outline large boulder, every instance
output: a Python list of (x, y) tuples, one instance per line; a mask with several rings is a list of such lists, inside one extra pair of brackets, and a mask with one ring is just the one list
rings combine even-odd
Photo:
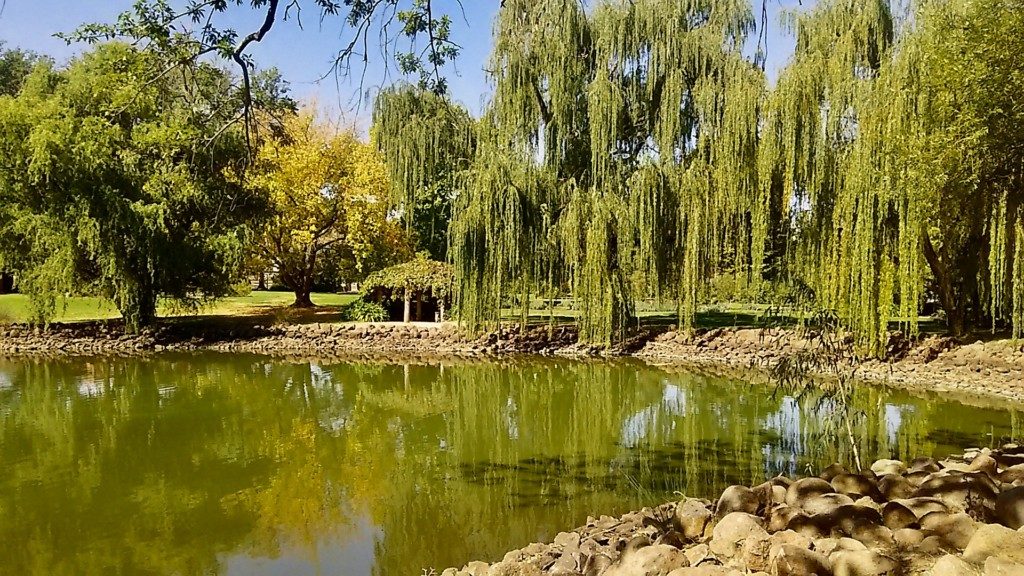
[(891, 474), (902, 474), (908, 470), (902, 461), (896, 460), (881, 459), (875, 462), (871, 466), (871, 471), (878, 477), (882, 477)]
[(910, 527), (916, 527), (918, 524), (918, 517), (907, 507), (897, 502), (887, 502), (883, 507), (881, 513), (884, 525), (893, 530), (897, 530)]
[(787, 524), (785, 529), (799, 533), (810, 539), (817, 539), (831, 535), (834, 525), (834, 519), (832, 515), (821, 515), (809, 516), (803, 513), (792, 516)]
[(472, 576), (486, 576), (490, 566), (489, 564), (479, 561), (471, 561), (461, 571)]
[(738, 559), (732, 563), (746, 570), (751, 571), (761, 571), (769, 569), (769, 560), (772, 547), (772, 541), (770, 536), (766, 532), (763, 534), (757, 534), (749, 536), (743, 541)]
[(771, 557), (771, 573), (775, 576), (832, 576), (833, 572), (828, 558), (817, 552), (796, 545), (784, 545)]
[(761, 506), (762, 501), (754, 491), (747, 487), (735, 485), (727, 488), (720, 497), (716, 505), (715, 510), (716, 515), (721, 518), (732, 512), (741, 512), (749, 514), (756, 514)]
[(713, 536), (709, 548), (718, 558), (731, 559), (741, 552), (744, 542), (749, 538), (767, 539), (768, 535), (762, 526), (759, 518), (749, 514), (739, 512), (735, 512), (727, 515), (718, 522), (713, 529)]
[(940, 500), (933, 498), (928, 498), (919, 497), (915, 498), (901, 499), (892, 500), (911, 510), (919, 519), (930, 512), (939, 511), (948, 512), (950, 507)]
[(984, 568), (984, 572), (985, 576), (1019, 576), (1024, 575), (1024, 564), (1009, 561), (991, 557), (985, 561)]
[(920, 524), (922, 530), (939, 536), (945, 544), (957, 550), (964, 550), (978, 529), (978, 523), (965, 513), (952, 514), (941, 512), (932, 512), (921, 518)]
[(843, 475), (849, 475), (849, 472), (847, 468), (841, 464), (834, 463), (823, 470), (819, 477), (828, 482), (832, 482), (835, 477)]
[(985, 454), (980, 454), (972, 460), (968, 467), (968, 471), (983, 472), (993, 477), (997, 475), (997, 463), (995, 459), (989, 455)]
[(694, 499), (688, 499), (678, 504), (674, 513), (674, 523), (677, 530), (688, 540), (697, 540), (704, 536), (705, 530), (713, 515), (707, 507), (702, 501)]
[(805, 536), (796, 532), (786, 530), (771, 534), (770, 540), (771, 552), (772, 557), (785, 545), (791, 545), (811, 549), (813, 541)]
[(796, 481), (791, 484), (787, 490), (786, 503), (791, 506), (801, 507), (804, 502), (814, 497), (835, 492), (831, 484), (820, 478), (805, 478)]
[(962, 559), (952, 555), (946, 555), (939, 559), (931, 569), (927, 576), (981, 576), (981, 572), (973, 566)]
[(798, 508), (785, 505), (779, 505), (770, 510), (767, 517), (768, 523), (767, 530), (772, 533), (785, 530), (793, 518), (800, 516), (804, 517), (808, 516)]
[(985, 524), (980, 526), (971, 538), (963, 554), (964, 559), (970, 562), (980, 564), (993, 557), (1002, 560), (1024, 564), (1024, 534), (999, 525)]
[(908, 466), (908, 471), (924, 471), (929, 473), (939, 471), (940, 467), (938, 463), (934, 458), (928, 457), (918, 457), (911, 461)]
[(1012, 484), (1018, 481), (1024, 481), (1024, 464), (1018, 464), (1013, 466), (1012, 466), (1005, 469), (999, 473), (998, 477), (1001, 482), (1008, 484)]
[(557, 535), (554, 540), (555, 546), (561, 550), (561, 554), (547, 570), (549, 574), (558, 576), (561, 575), (569, 576), (580, 572), (583, 564), (583, 556), (580, 548), (581, 542), (580, 534), (576, 532), (562, 532)]
[(850, 537), (864, 544), (865, 546), (874, 550), (889, 550), (895, 546), (895, 541), (892, 531), (886, 527), (879, 524), (863, 523), (856, 525), (847, 532)]
[(849, 505), (853, 505), (853, 499), (843, 494), (835, 493), (830, 493), (808, 498), (803, 502), (801, 507), (808, 515), (825, 514), (830, 514), (834, 512), (842, 506)]
[(869, 507), (850, 504), (839, 507), (829, 516), (834, 527), (850, 535), (857, 529), (866, 526), (882, 526), (883, 519), (879, 511)]
[(826, 556), (831, 556), (833, 553), (841, 551), (863, 551), (869, 549), (862, 543), (854, 539), (843, 537), (838, 538), (827, 538), (816, 540), (813, 547), (814, 550)]
[(986, 474), (959, 474), (943, 475), (937, 473), (922, 483), (917, 492), (917, 496), (937, 498), (954, 510), (959, 511), (990, 509), (994, 508), (997, 494), (997, 490), (993, 485), (991, 480)]
[(774, 505), (784, 504), (788, 485), (778, 482), (776, 478), (756, 486), (751, 489), (757, 497), (759, 501), (765, 508), (769, 508)]
[(995, 504), (995, 515), (999, 522), (1008, 527), (1016, 530), (1024, 526), (1024, 486), (1018, 486), (1002, 492), (996, 499)]
[(831, 479), (830, 483), (836, 492), (847, 495), (864, 496), (868, 496), (876, 500), (880, 500), (882, 496), (875, 482), (859, 474), (839, 474)]
[(870, 550), (860, 551), (839, 551), (830, 556), (834, 576), (880, 576), (892, 573), (899, 567), (894, 559)]
[[(877, 485), (880, 492), (889, 500), (908, 498), (913, 497), (916, 490), (916, 485), (912, 484), (908, 479), (900, 475), (893, 474), (885, 476), (879, 479)], [(928, 474), (921, 472), (926, 476)]]
[(672, 546), (660, 544), (631, 549), (627, 549), (618, 560), (604, 572), (604, 576), (666, 576), (676, 569), (690, 566), (688, 560), (682, 551)]
[(490, 567), (486, 576), (542, 576), (542, 571), (536, 566), (530, 563), (516, 562), (501, 562)]
[(715, 559), (709, 548), (706, 544), (699, 544), (687, 548), (683, 551), (688, 560), (691, 567), (699, 566), (703, 562), (710, 559)]
[(893, 538), (896, 545), (905, 550), (911, 550), (918, 546), (925, 538), (926, 536), (921, 530), (910, 528), (904, 528), (893, 531)]

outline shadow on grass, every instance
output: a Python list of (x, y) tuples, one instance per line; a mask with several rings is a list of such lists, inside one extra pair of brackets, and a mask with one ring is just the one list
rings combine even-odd
[(294, 308), (290, 306), (267, 306), (254, 308), (250, 310), (229, 315), (217, 314), (172, 316), (161, 318), (159, 323), (167, 325), (190, 326), (200, 325), (221, 327), (226, 326), (261, 326), (286, 324), (301, 325), (320, 323), (336, 323), (342, 321), (342, 305), (328, 305), (309, 308)]
[[(771, 313), (766, 310), (746, 307), (739, 307), (729, 310), (714, 308), (699, 311), (696, 315), (693, 329), (704, 330), (723, 328), (751, 329), (772, 328), (793, 328), (799, 324), (800, 314), (796, 312)], [(642, 329), (669, 330), (677, 326), (678, 318), (674, 312), (666, 311), (647, 311), (640, 314), (639, 322)], [(922, 335), (945, 334), (947, 330), (945, 323), (940, 319), (932, 317), (920, 317), (918, 327), (919, 331)], [(555, 310), (553, 323), (558, 326), (575, 324), (577, 318), (575, 313), (566, 309)], [(530, 326), (546, 325), (551, 321), (547, 312), (532, 312), (528, 320)], [(977, 338), (986, 340), (1003, 338), (1007, 336), (1000, 332), (993, 336), (988, 330), (977, 334)], [(520, 315), (507, 309), (503, 314), (503, 320), (509, 322), (519, 321)], [(893, 321), (888, 328), (894, 332), (906, 328), (898, 321)]]

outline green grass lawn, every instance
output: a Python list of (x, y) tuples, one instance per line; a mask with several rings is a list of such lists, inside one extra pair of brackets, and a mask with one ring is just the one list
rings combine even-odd
[[(340, 308), (359, 297), (353, 294), (314, 293), (311, 298), (317, 307), (313, 309), (290, 309), (294, 294), (286, 292), (253, 292), (248, 295), (220, 299), (195, 310), (183, 309), (170, 303), (160, 304), (159, 312), (160, 317), (176, 322), (267, 324), (327, 322), (341, 321)], [(781, 318), (765, 316), (766, 306), (757, 304), (731, 303), (701, 307), (695, 320), (695, 328), (737, 327), (761, 327), (771, 324), (796, 324), (796, 315)], [(117, 319), (121, 316), (109, 302), (95, 297), (75, 297), (68, 299), (53, 320), (59, 322)], [(31, 315), (30, 303), (26, 295), (0, 295), (0, 324), (14, 322), (27, 322)], [(637, 311), (645, 326), (667, 326), (677, 323), (674, 307), (667, 303), (661, 306), (648, 303)], [(578, 313), (567, 299), (562, 299), (554, 310), (556, 324), (574, 323)], [(549, 311), (544, 309), (544, 304), (538, 300), (530, 310), (529, 324), (544, 324), (548, 322)], [(940, 322), (922, 317), (921, 332), (941, 332), (943, 328)], [(520, 310), (504, 309), (502, 316), (505, 321), (520, 320)]]
[[(294, 294), (283, 292), (253, 292), (249, 295), (224, 298), (201, 307), (197, 310), (189, 310), (166, 303), (160, 304), (158, 313), (161, 317), (183, 319), (207, 317), (244, 316), (260, 317), (267, 316), (289, 320), (331, 321), (337, 319), (337, 309), (355, 300), (358, 296), (350, 294), (314, 293), (311, 298), (318, 308), (314, 310), (292, 310), (287, 307), (294, 301)], [(106, 300), (96, 297), (73, 297), (66, 300), (63, 307), (58, 305), (58, 314), (53, 320), (59, 322), (114, 319), (121, 317), (115, 307)], [(20, 294), (0, 295), (0, 322), (27, 322), (31, 315), (31, 306), (27, 296)]]
[[(737, 302), (726, 302), (699, 306), (694, 321), (694, 328), (702, 329), (723, 328), (745, 328), (788, 327), (797, 325), (801, 317), (806, 317), (806, 312), (794, 309), (781, 310), (771, 309), (767, 304)], [(677, 324), (678, 319), (675, 307), (671, 302), (658, 303), (646, 300), (637, 306), (637, 315), (645, 327), (667, 327)], [(579, 313), (571, 305), (571, 298), (557, 299), (553, 312), (556, 324), (574, 324)], [(548, 322), (551, 312), (543, 300), (533, 300), (527, 321), (531, 324), (543, 324)], [(921, 333), (943, 333), (946, 325), (932, 317), (919, 317), (919, 329)], [(518, 321), (521, 317), (521, 311), (505, 308), (501, 314), (504, 321)], [(899, 322), (893, 321), (889, 329), (900, 330)]]

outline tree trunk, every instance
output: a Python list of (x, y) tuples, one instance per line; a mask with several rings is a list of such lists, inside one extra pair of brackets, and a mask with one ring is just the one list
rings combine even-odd
[(140, 327), (146, 327), (153, 326), (156, 321), (156, 295), (151, 291), (147, 291), (144, 296), (140, 304), (139, 323)]
[(115, 298), (120, 312), (125, 323), (124, 327), (127, 333), (138, 333), (141, 329), (154, 326), (156, 322), (156, 314), (157, 294), (148, 282), (143, 282), (130, 297)]
[(407, 290), (404, 296), (404, 317), (403, 321), (406, 323), (411, 323), (411, 295)]
[(287, 283), (295, 292), (295, 301), (292, 306), (295, 308), (311, 308), (315, 306), (310, 297), (312, 289), (316, 267), (317, 255), (317, 250), (311, 246), (302, 264), (302, 268), (289, 275)]
[(266, 275), (265, 271), (261, 270), (258, 276), (258, 282), (257, 291), (267, 291), (268, 289), (266, 281)]
[(415, 321), (424, 321), (423, 312), (423, 296), (422, 292), (418, 292), (416, 298), (416, 314)]
[(306, 270), (295, 272), (281, 273), (280, 277), (282, 282), (287, 286), (293, 290), (295, 297), (292, 308), (311, 308), (315, 306), (310, 297), (312, 286), (313, 277), (312, 272)]
[(291, 307), (298, 308), (311, 308), (316, 306), (311, 300), (310, 294), (311, 290), (307, 287), (304, 287), (295, 291), (295, 300)]
[(12, 293), (14, 284), (14, 278), (12, 274), (4, 272), (0, 272), (0, 294)]
[(958, 337), (965, 335), (967, 329), (966, 322), (965, 303), (958, 298), (954, 281), (951, 273), (934, 248), (929, 236), (926, 231), (923, 238), (923, 248), (925, 256), (936, 282), (936, 289), (939, 299), (940, 305), (946, 314), (947, 320), (947, 326), (953, 336)]

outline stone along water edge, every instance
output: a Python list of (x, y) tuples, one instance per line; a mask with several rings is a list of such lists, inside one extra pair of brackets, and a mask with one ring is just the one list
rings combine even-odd
[(441, 572), (442, 576), (862, 576), (1024, 576), (1024, 447), (1009, 443), (998, 450), (970, 449), (961, 456), (941, 461), (920, 457), (908, 463), (896, 460), (877, 460), (868, 470), (854, 471), (835, 463), (816, 476), (794, 479), (779, 476), (754, 487), (730, 486), (715, 502), (689, 498), (615, 517), (588, 518), (586, 525), (557, 535), (551, 543), (537, 543), (507, 553), (499, 563), (474, 562)]

